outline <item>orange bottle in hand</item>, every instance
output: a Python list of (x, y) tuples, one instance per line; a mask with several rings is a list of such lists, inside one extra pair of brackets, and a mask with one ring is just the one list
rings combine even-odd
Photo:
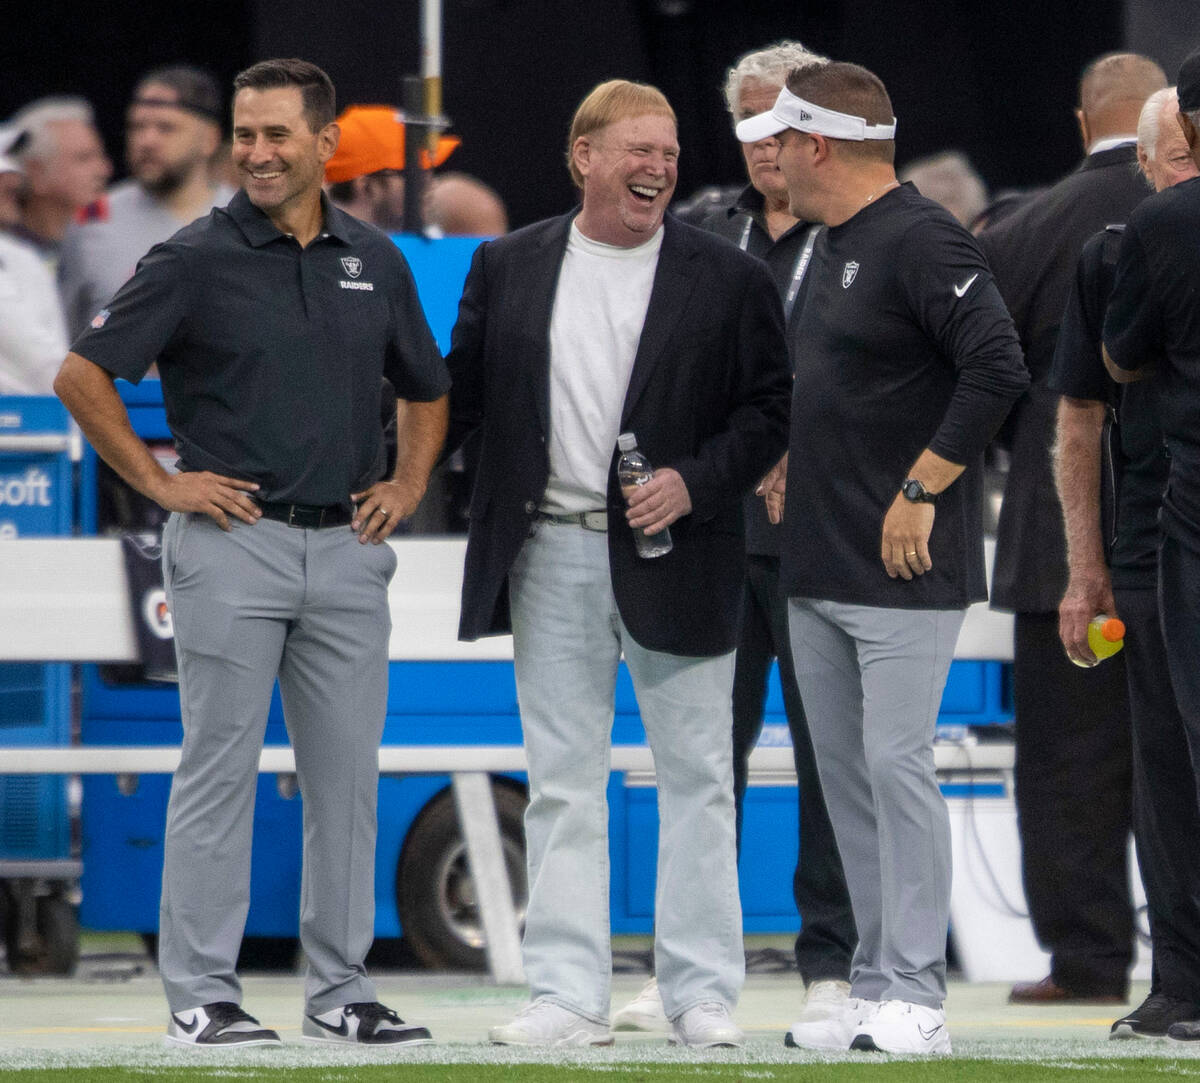
[[(1098, 661), (1093, 665), (1119, 652), (1124, 645), (1125, 625), (1120, 619), (1099, 614), (1089, 622), (1087, 636), (1089, 646)], [(1088, 666), (1088, 663), (1076, 662), (1082, 666)]]

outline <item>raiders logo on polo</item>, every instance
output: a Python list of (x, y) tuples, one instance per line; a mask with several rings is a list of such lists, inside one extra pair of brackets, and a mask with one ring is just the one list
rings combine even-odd
[(361, 275), (363, 267), (362, 260), (354, 256), (343, 256), (340, 261), (345, 271), (352, 279), (356, 279)]
[(856, 261), (851, 260), (846, 262), (843, 269), (842, 280), (842, 285), (843, 289), (848, 289), (855, 279), (861, 265)]

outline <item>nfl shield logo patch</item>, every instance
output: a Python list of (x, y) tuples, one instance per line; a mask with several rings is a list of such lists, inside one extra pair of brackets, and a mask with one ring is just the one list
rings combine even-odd
[(351, 256), (341, 257), (341, 263), (346, 272), (350, 277), (355, 279), (359, 277), (362, 271), (363, 265), (361, 259)]
[(110, 310), (104, 309), (99, 312), (90, 322), (90, 326), (94, 329), (99, 329), (103, 327), (107, 321), (110, 315)]
[(844, 265), (842, 279), (842, 285), (844, 289), (848, 288), (854, 281), (860, 267), (860, 264), (856, 261), (849, 261)]

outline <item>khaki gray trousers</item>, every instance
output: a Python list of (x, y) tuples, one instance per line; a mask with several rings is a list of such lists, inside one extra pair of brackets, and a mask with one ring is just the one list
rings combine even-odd
[(172, 1012), (218, 1001), (242, 1001), (235, 967), (250, 900), (251, 843), (257, 771), (273, 686), (278, 679), (303, 802), (303, 863), (299, 924), (301, 943), (307, 957), (306, 1010), (316, 1014), (346, 1003), (377, 1000), (362, 963), (373, 938), (378, 751), (386, 707), (389, 612), (386, 590), (397, 560), (388, 545), (361, 545), (347, 525), (321, 530), (296, 529), (266, 518), (250, 526), (235, 520), (227, 533), (205, 515), (174, 513), (163, 532), (164, 578), (175, 629), (184, 737), (181, 764), (174, 777), (167, 817), (159, 937), (159, 966)]
[(893, 998), (939, 1009), (945, 997), (947, 936), (951, 885), (951, 842), (948, 812), (936, 780), (932, 744), (942, 695), (964, 614), (962, 610), (900, 610), (792, 597), (789, 602), (789, 624), (797, 681), (807, 712), (821, 783), (849, 888), (859, 940), (851, 966), (852, 995), (875, 1002)]

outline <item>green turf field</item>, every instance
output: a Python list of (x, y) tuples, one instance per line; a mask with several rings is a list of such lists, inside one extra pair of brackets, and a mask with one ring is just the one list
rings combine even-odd
[(776, 1080), (839, 1083), (879, 1080), (891, 1083), (945, 1083), (968, 1080), (972, 1083), (1022, 1083), (1045, 1080), (1080, 1080), (1082, 1071), (1090, 1079), (1132, 1081), (1200, 1078), (1200, 1059), (1145, 1058), (1129, 1059), (1067, 1058), (1051, 1063), (965, 1059), (922, 1061), (879, 1058), (871, 1063), (729, 1064), (687, 1063), (627, 1065), (610, 1064), (413, 1064), (402, 1062), (372, 1065), (275, 1068), (260, 1066), (168, 1066), (32, 1069), (2, 1073), (21, 1083), (143, 1083), (147, 1080), (187, 1083), (204, 1080), (274, 1080), (289, 1083), (383, 1083), (390, 1080), (417, 1083), (561, 1083), (582, 1080), (592, 1083), (656, 1083), (679, 1080), (701, 1083), (753, 1083)]

